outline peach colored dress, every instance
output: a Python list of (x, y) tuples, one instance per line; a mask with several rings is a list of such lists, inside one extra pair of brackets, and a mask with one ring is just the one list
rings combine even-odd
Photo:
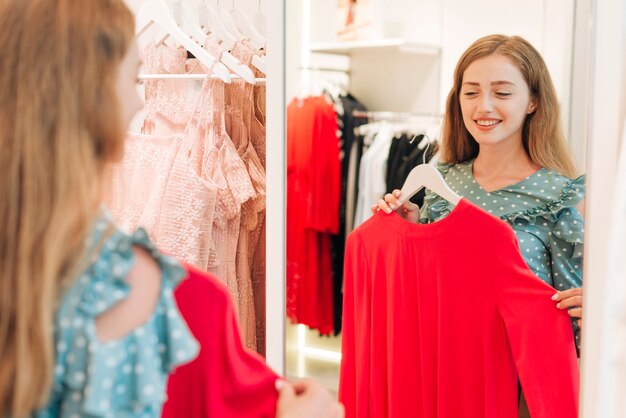
[[(124, 229), (130, 231), (143, 226), (159, 248), (203, 270), (207, 270), (210, 257), (215, 251), (212, 240), (212, 227), (219, 188), (213, 181), (202, 178), (200, 170), (203, 164), (203, 138), (199, 137), (197, 128), (203, 104), (202, 96), (198, 95), (193, 105), (181, 99), (181, 93), (184, 89), (179, 80), (155, 80), (146, 83), (146, 104), (147, 114), (143, 129), (151, 134), (128, 133), (123, 161), (108, 168), (103, 187), (103, 201), (114, 217)], [(185, 71), (185, 61), (179, 50), (151, 45), (146, 48), (144, 61), (147, 71), (155, 73), (178, 72)]]

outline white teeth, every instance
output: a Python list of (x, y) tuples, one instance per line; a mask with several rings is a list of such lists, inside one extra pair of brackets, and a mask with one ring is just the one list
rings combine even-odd
[(499, 120), (477, 120), (476, 123), (482, 126), (491, 126), (496, 124), (500, 122)]

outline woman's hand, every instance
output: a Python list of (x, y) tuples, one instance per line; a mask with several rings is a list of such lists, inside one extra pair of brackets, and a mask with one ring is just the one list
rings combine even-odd
[(557, 308), (562, 309), (568, 309), (568, 313), (571, 317), (575, 318), (579, 318), (579, 326), (581, 323), (582, 317), (583, 295), (582, 288), (575, 288), (559, 292), (552, 296), (552, 300), (558, 301)]
[(340, 403), (333, 399), (329, 392), (316, 382), (308, 381), (289, 382), (282, 380), (277, 380), (276, 387), (279, 392), (279, 396), (277, 404), (277, 409), (276, 418), (344, 418), (344, 408)]
[[(383, 199), (379, 199), (377, 203), (371, 207), (372, 213), (375, 214), (378, 210), (382, 210), (388, 214), (397, 209), (400, 205), (400, 201), (401, 191), (397, 189), (390, 193), (386, 194)], [(397, 213), (404, 219), (413, 223), (417, 223), (419, 219), (419, 206), (407, 200), (401, 207)]]

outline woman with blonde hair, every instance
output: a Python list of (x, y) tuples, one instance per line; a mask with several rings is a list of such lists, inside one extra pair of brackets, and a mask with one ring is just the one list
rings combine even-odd
[[(18, 418), (35, 415), (42, 417), (156, 417), (160, 416), (168, 371), (195, 357), (199, 348), (179, 312), (172, 293), (186, 273), (181, 263), (158, 252), (141, 229), (130, 236), (118, 229), (99, 203), (99, 187), (104, 166), (122, 157), (126, 128), (142, 104), (135, 90), (140, 62), (134, 36), (134, 18), (122, 0), (7, 0), (0, 2), (0, 232), (0, 416)], [(341, 416), (341, 407), (318, 385), (307, 383), (290, 384), (282, 381), (277, 407), (279, 417)]]
[[(453, 190), (482, 209), (508, 222), (517, 235), (522, 255), (533, 272), (558, 291), (553, 297), (558, 309), (568, 309), (571, 318), (580, 318), (582, 314), (582, 268), (584, 176), (578, 177), (562, 131), (557, 96), (547, 67), (540, 54), (529, 42), (518, 36), (490, 35), (476, 40), (461, 56), (454, 72), (454, 82), (447, 99), (442, 136), (440, 172)], [(399, 207), (400, 190), (395, 190), (372, 206), (372, 211), (383, 210), (388, 213), (397, 208), (400, 215), (412, 222), (433, 222), (444, 218), (451, 210), (450, 203), (434, 194), (427, 194), (422, 210), (410, 201)], [(579, 321), (573, 321), (576, 343), (579, 348)]]

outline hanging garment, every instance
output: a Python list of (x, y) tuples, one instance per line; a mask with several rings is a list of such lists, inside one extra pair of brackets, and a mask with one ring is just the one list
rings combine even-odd
[[(436, 143), (419, 145), (426, 140), (422, 134), (416, 136), (412, 135), (402, 134), (399, 138), (395, 138), (391, 145), (388, 157), (386, 191), (389, 193), (396, 189), (401, 189), (404, 183), (412, 169), (421, 164), (429, 162), (439, 149)], [(422, 189), (409, 200), (422, 208), (426, 190)]]
[[(225, 86), (225, 123), (226, 129), (235, 146), (240, 157), (246, 166), (247, 171), (254, 187), (254, 196), (243, 204), (241, 210), (241, 220), (237, 245), (236, 266), (239, 283), (244, 283), (251, 294), (245, 300), (247, 306), (241, 308), (251, 312), (255, 312), (255, 302), (258, 298), (254, 296), (262, 290), (253, 288), (251, 264), (257, 248), (265, 214), (265, 171), (253, 145), (252, 137), (256, 137), (256, 142), (264, 142), (264, 134), (262, 124), (254, 117), (253, 85), (241, 82), (237, 82)], [(256, 314), (249, 319), (254, 319), (254, 323), (242, 323), (246, 343), (249, 348), (257, 349), (257, 338), (256, 334), (257, 324)], [(254, 51), (242, 43), (237, 43), (232, 51), (233, 55), (246, 65), (250, 66)], [(260, 287), (265, 287), (264, 280), (253, 283)]]
[(417, 417), (440, 418), (499, 418), (518, 417), (518, 378), (533, 418), (573, 418), (577, 416), (578, 368), (569, 318), (566, 312), (557, 309), (551, 299), (554, 290), (531, 273), (521, 256), (515, 235), (508, 225), (462, 199), (446, 218), (431, 224), (416, 224), (405, 221), (394, 212), (388, 215), (380, 211), (349, 236), (346, 253), (343, 336), (339, 399), (344, 403), (347, 418), (404, 418)]
[[(554, 171), (543, 168), (519, 182), (494, 191), (488, 192), (481, 187), (473, 176), (473, 167), (474, 159), (466, 162), (453, 165), (441, 163), (438, 168), (453, 191), (463, 196), (487, 212), (509, 223), (516, 234), (522, 255), (532, 272), (555, 289), (560, 291), (582, 286), (582, 265), (584, 230), (584, 218), (576, 207), (585, 196), (585, 175), (572, 180)], [(443, 219), (450, 211), (451, 206), (449, 202), (435, 194), (428, 192), (421, 213), (421, 222)], [(580, 329), (576, 319), (571, 319), (577, 350), (580, 350)]]
[(217, 188), (215, 184), (203, 180), (197, 173), (198, 155), (193, 150), (197, 148), (199, 138), (188, 131), (184, 134), (171, 136), (133, 134), (129, 133), (125, 144), (124, 159), (119, 163), (109, 166), (104, 173), (103, 190), (103, 202), (124, 230), (131, 231), (139, 227), (145, 228), (158, 248), (199, 268), (206, 269), (209, 255), (213, 251), (212, 226), (217, 196)]
[[(338, 114), (338, 125), (341, 129), (341, 136), (340, 140), (341, 148), (341, 193), (339, 215), (339, 226), (338, 233), (331, 236), (331, 245), (333, 269), (333, 291), (334, 331), (337, 336), (341, 329), (342, 315), (344, 250), (346, 237), (347, 202), (350, 181), (355, 182), (349, 175), (352, 155), (357, 153), (358, 139), (355, 134), (355, 128), (367, 122), (367, 118), (358, 118), (353, 116), (354, 112), (368, 110), (352, 95), (348, 93), (339, 97), (336, 106), (342, 110)], [(352, 171), (356, 172), (356, 166)]]
[(293, 322), (308, 325), (326, 335), (333, 331), (332, 266), (330, 247), (330, 234), (337, 233), (339, 226), (340, 173), (339, 147), (336, 135), (337, 123), (333, 107), (322, 97), (310, 97), (303, 100), (293, 100), (288, 107), (287, 140), (287, 282), (287, 314)]
[(266, 418), (275, 417), (278, 394), (275, 389), (276, 374), (267, 366), (259, 355), (246, 349), (242, 343), (235, 310), (226, 288), (216, 278), (189, 267), (187, 277), (174, 292), (177, 304), (193, 335), (200, 345), (200, 352), (194, 360), (177, 368), (170, 374), (167, 384), (167, 400), (163, 407), (163, 418), (193, 417), (198, 418), (237, 418), (241, 417), (258, 418)]
[[(145, 80), (145, 118), (141, 133), (163, 135), (180, 134), (185, 131), (197, 107), (202, 81), (196, 80), (174, 79), (170, 80)], [(156, 44), (152, 41), (142, 50), (142, 60), (146, 72), (153, 74), (188, 74), (205, 72), (204, 68), (196, 59), (188, 59), (186, 49), (182, 47), (172, 47), (164, 43)]]
[(203, 176), (208, 179), (216, 178), (226, 186), (219, 189), (212, 232), (215, 244), (216, 253), (210, 264), (208, 271), (220, 277), (226, 284), (235, 302), (246, 345), (250, 348), (254, 348), (256, 344), (255, 331), (256, 327), (252, 286), (247, 270), (237, 271), (237, 257), (239, 237), (241, 230), (242, 208), (245, 203), (257, 195), (246, 166), (226, 132), (223, 108), (217, 104), (224, 104), (224, 84), (217, 80), (210, 80), (205, 87), (205, 92), (213, 104), (210, 117), (212, 121), (207, 130), (205, 140), (207, 148)]
[(385, 177), (385, 165), (393, 136), (391, 126), (382, 126), (376, 134), (374, 141), (363, 155), (360, 162), (358, 185), (359, 185), (356, 210), (354, 221), (354, 227), (356, 228), (371, 216), (371, 205), (375, 203), (384, 196), (386, 190)]
[[(251, 268), (251, 276), (255, 302), (256, 322), (257, 350), (261, 355), (265, 355), (266, 345), (266, 244), (266, 213), (265, 210), (259, 214), (260, 228), (253, 232), (250, 240)], [(255, 116), (258, 121), (257, 129), (252, 129), (251, 141), (265, 171), (266, 164), (266, 85), (262, 83), (254, 86), (253, 103), (254, 101), (254, 112)], [(267, 76), (259, 70), (254, 68), (255, 77), (260, 78)], [(264, 56), (264, 51), (258, 51), (257, 55)]]

